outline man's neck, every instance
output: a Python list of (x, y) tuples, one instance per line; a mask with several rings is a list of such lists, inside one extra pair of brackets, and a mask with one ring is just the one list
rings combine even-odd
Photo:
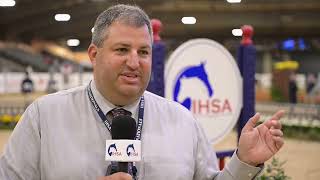
[(104, 99), (114, 105), (119, 107), (126, 106), (133, 104), (139, 100), (140, 98), (140, 96), (135, 98), (133, 97), (118, 96), (112, 93), (103, 93), (105, 92), (102, 87), (100, 87), (96, 81), (93, 81), (96, 88), (98, 92), (102, 95)]

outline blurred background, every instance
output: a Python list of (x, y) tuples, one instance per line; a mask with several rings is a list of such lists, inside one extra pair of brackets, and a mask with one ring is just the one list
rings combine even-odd
[[(86, 52), (91, 40), (91, 35), (94, 22), (98, 14), (110, 6), (118, 3), (131, 4), (136, 4), (144, 9), (151, 18), (159, 19), (162, 23), (162, 27), (160, 35), (166, 49), (166, 60), (175, 49), (185, 41), (195, 38), (207, 38), (217, 41), (227, 48), (236, 59), (238, 49), (242, 36), (241, 26), (245, 24), (251, 25), (254, 29), (253, 41), (257, 51), (255, 82), (256, 111), (261, 112), (265, 119), (279, 108), (285, 109), (287, 114), (283, 121), (287, 144), (280, 153), (279, 161), (286, 161), (283, 166), (287, 175), (294, 179), (320, 179), (319, 153), (320, 149), (320, 33), (320, 0), (183, 0), (34, 0), (0, 0), (0, 129), (0, 153), (8, 137), (27, 106), (37, 97), (50, 93), (88, 83), (92, 78), (92, 68)], [(231, 134), (226, 140), (216, 146), (217, 149), (236, 148), (236, 134)]]

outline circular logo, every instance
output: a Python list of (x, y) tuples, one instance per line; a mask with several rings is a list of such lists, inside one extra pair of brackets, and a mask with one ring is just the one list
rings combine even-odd
[(212, 143), (216, 143), (232, 130), (238, 119), (242, 105), (242, 79), (237, 64), (232, 56), (223, 46), (212, 40), (206, 39), (194, 39), (183, 44), (174, 51), (167, 62), (165, 72), (165, 97), (180, 103), (192, 112), (204, 129), (206, 134)]

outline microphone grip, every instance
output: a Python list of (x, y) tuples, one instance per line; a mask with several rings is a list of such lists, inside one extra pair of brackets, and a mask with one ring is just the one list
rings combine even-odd
[(122, 172), (129, 173), (128, 168), (128, 162), (118, 162), (118, 172)]

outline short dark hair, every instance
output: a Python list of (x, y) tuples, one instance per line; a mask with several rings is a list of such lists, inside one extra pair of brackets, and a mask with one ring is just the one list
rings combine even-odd
[(126, 24), (136, 27), (141, 27), (145, 25), (147, 25), (150, 36), (153, 42), (153, 40), (151, 23), (148, 16), (142, 9), (137, 6), (136, 6), (120, 4), (118, 5), (112, 6), (110, 7), (106, 10), (101, 13), (97, 18), (95, 22), (94, 27), (92, 34), (92, 38), (91, 43), (95, 44), (96, 46), (101, 47), (104, 40), (107, 36), (108, 29), (111, 25), (112, 23), (116, 21), (120, 21)]

